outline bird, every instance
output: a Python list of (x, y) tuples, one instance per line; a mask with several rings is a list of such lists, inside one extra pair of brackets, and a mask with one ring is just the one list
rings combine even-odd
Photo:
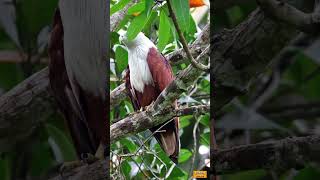
[[(107, 73), (107, 62), (105, 57), (107, 52), (107, 44), (105, 31), (106, 27), (103, 26), (105, 13), (103, 7), (97, 10), (94, 2), (82, 0), (61, 0), (58, 7), (55, 12), (53, 19), (52, 31), (48, 45), (49, 65), (49, 81), (53, 96), (59, 109), (63, 115), (70, 133), (79, 159), (83, 159), (86, 155), (90, 154), (100, 159), (107, 158), (109, 145), (108, 140), (109, 134), (107, 116), (107, 81), (106, 77)], [(81, 8), (81, 3), (86, 3), (86, 8)]]
[[(172, 68), (166, 59), (157, 49), (153, 42), (141, 32), (132, 40), (128, 40), (126, 33), (122, 32), (120, 35), (119, 40), (127, 47), (128, 53), (128, 67), (125, 76), (125, 84), (127, 93), (130, 98), (134, 108), (136, 111), (149, 105), (157, 99), (160, 94), (174, 79)], [(179, 118), (175, 118), (169, 122), (164, 123), (150, 129), (154, 134), (154, 136), (159, 143), (161, 147), (173, 162), (177, 164), (180, 149), (179, 130)], [(172, 106), (177, 109), (177, 102), (174, 102)], [(163, 127), (159, 129), (162, 125)]]

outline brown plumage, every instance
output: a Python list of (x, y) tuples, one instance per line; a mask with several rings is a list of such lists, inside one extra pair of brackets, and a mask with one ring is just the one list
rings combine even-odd
[[(107, 120), (106, 97), (101, 97), (94, 95), (82, 87), (75, 79), (71, 79), (67, 72), (64, 54), (64, 29), (59, 9), (57, 9), (54, 16), (52, 34), (49, 42), (48, 53), (50, 58), (49, 71), (49, 76), (51, 88), (57, 104), (65, 119), (68, 125), (78, 156), (85, 153), (95, 154), (100, 144), (106, 148), (108, 147), (107, 138), (109, 135), (107, 129)], [(96, 78), (101, 78), (106, 74), (101, 74), (101, 77)], [(72, 89), (76, 87), (76, 90)]]
[[(149, 49), (147, 57), (147, 61), (153, 80), (153, 84), (145, 85), (142, 93), (136, 90), (131, 86), (130, 81), (130, 67), (128, 68), (126, 76), (126, 87), (128, 91), (129, 96), (131, 100), (135, 110), (138, 110), (142, 107), (148, 106), (154, 101), (155, 101), (160, 94), (171, 82), (174, 78), (172, 70), (170, 65), (166, 59), (153, 47)], [(166, 132), (158, 132), (154, 134), (155, 137), (159, 143), (162, 148), (173, 162), (178, 163), (178, 158), (180, 146), (179, 135), (178, 131), (179, 129), (179, 118), (176, 118), (167, 124), (160, 130), (164, 130)], [(153, 132), (159, 129), (164, 123), (150, 129), (152, 133)], [(176, 106), (176, 103), (173, 105)]]

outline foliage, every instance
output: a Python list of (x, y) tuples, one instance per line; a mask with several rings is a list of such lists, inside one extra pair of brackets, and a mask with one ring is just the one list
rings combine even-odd
[[(187, 116), (180, 117), (180, 126), (181, 152), (179, 158), (179, 165), (176, 167), (162, 150), (157, 142), (154, 138), (150, 138), (152, 134), (147, 131), (121, 139), (111, 145), (111, 156), (112, 160), (111, 177), (122, 177), (126, 179), (153, 179), (157, 178), (176, 179), (186, 179), (189, 177), (193, 156), (195, 156), (195, 164), (193, 170), (205, 165), (203, 157), (208, 156), (208, 151), (202, 158), (198, 153), (198, 149), (200, 145), (209, 149), (209, 137), (207, 133), (209, 132), (209, 116), (200, 116), (195, 114)], [(119, 41), (119, 36), (118, 31), (127, 31), (128, 39), (134, 39), (137, 34), (142, 31), (145, 35), (151, 39), (162, 53), (166, 55), (176, 50), (181, 48), (172, 20), (168, 15), (167, 3), (157, 4), (152, 0), (142, 0), (129, 8), (126, 16), (122, 21), (120, 26), (115, 32), (111, 32), (112, 37), (111, 42), (111, 52), (110, 65), (111, 69), (110, 74), (110, 91), (123, 83), (123, 76), (128, 64), (128, 55), (126, 49)], [(196, 25), (203, 26), (209, 22), (206, 20), (200, 24), (196, 24), (191, 16), (189, 8), (189, 4), (187, 0), (179, 0), (173, 4), (180, 25), (186, 38), (187, 42), (192, 42), (196, 39), (197, 31)], [(209, 100), (202, 97), (201, 95), (209, 94), (210, 88), (209, 75), (199, 77), (197, 84), (179, 98), (180, 107), (187, 107), (193, 105), (208, 104)], [(134, 111), (129, 99), (128, 98), (117, 106), (113, 108), (110, 114), (110, 120), (122, 119)], [(115, 13), (125, 7), (130, 1), (125, 0), (111, 1), (111, 14)], [(197, 139), (200, 140), (200, 133), (202, 139), (194, 150), (192, 137), (191, 136), (194, 125), (197, 120), (201, 120), (197, 133)], [(175, 74), (187, 67), (188, 63), (185, 63), (177, 65), (173, 65), (173, 70)]]
[[(318, 115), (307, 113), (306, 109), (317, 108), (320, 97), (319, 50), (319, 39), (305, 48), (298, 48), (292, 57), (290, 56), (282, 59), (283, 63), (269, 67), (267, 72), (260, 77), (254, 83), (247, 94), (238, 98), (220, 112), (216, 121), (218, 147), (222, 149), (242, 144), (253, 143), (284, 138), (290, 136), (304, 136), (312, 134), (319, 134), (319, 122)], [(266, 170), (257, 170), (247, 171), (221, 176), (221, 179), (270, 179), (276, 177), (280, 179), (313, 179), (319, 175), (320, 171), (318, 166), (311, 163), (307, 167), (298, 170), (290, 169), (285, 169), (280, 171)], [(253, 12), (258, 6), (253, 2), (249, 2), (222, 9), (217, 9), (214, 14), (214, 32), (218, 32), (224, 28), (233, 28), (248, 18), (249, 14)], [(271, 86), (269, 82), (274, 82), (272, 78), (276, 72), (280, 72), (280, 81), (276, 86), (272, 88), (271, 95), (264, 102), (261, 107), (253, 110), (252, 106), (258, 98), (264, 94), (265, 90)], [(270, 48), (278, 45), (273, 43)], [(314, 37), (315, 40), (320, 37)]]

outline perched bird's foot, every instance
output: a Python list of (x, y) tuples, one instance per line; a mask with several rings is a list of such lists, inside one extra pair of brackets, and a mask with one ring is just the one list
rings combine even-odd
[(91, 164), (97, 161), (98, 160), (100, 159), (95, 156), (89, 153), (83, 153), (82, 155), (81, 153), (81, 158), (83, 162), (83, 163), (90, 164)]
[(150, 111), (153, 106), (155, 102), (156, 101), (153, 101), (149, 104), (151, 105), (148, 105), (145, 109), (146, 111)]

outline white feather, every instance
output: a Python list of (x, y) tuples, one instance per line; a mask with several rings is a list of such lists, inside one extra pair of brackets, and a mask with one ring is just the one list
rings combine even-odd
[(130, 41), (128, 41), (126, 35), (122, 32), (120, 36), (120, 41), (121, 41), (127, 46), (128, 52), (128, 58), (130, 73), (130, 83), (133, 88), (138, 91), (142, 93), (144, 90), (145, 85), (148, 85), (153, 84), (153, 79), (148, 65), (147, 58), (150, 48), (156, 48), (152, 41), (149, 40), (144, 34), (140, 32), (134, 40)]

